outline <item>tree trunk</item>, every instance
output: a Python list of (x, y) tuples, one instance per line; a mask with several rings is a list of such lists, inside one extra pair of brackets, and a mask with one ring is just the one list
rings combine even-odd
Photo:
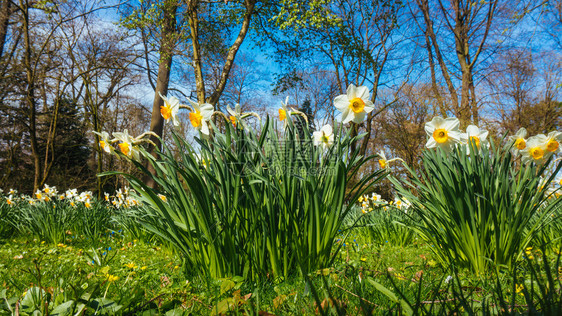
[[(176, 40), (176, 14), (178, 7), (176, 3), (169, 2), (164, 5), (164, 24), (161, 31), (160, 58), (156, 83), (155, 96), (154, 94), (151, 122), (150, 127), (150, 131), (162, 138), (163, 134), (164, 119), (161, 115), (160, 109), (164, 104), (160, 94), (167, 95), (174, 48)], [(149, 153), (155, 156), (157, 151), (161, 148), (161, 140), (154, 136), (150, 136), (150, 140), (157, 146), (149, 145)], [(154, 188), (156, 184), (151, 176), (146, 176), (144, 181), (147, 186)], [(155, 171), (151, 164), (147, 162), (146, 168), (153, 174)]]
[(33, 192), (35, 192), (39, 187), (41, 180), (42, 171), (41, 170), (41, 164), (38, 147), (36, 123), (36, 110), (34, 77), (34, 73), (31, 61), (32, 48), (31, 43), (29, 25), (29, 6), (26, 0), (20, 0), (20, 5), (22, 10), (24, 41), (24, 65), (26, 73), (26, 80), (25, 103), (27, 107), (27, 115), (29, 119), (29, 127), (30, 139), (34, 169), (34, 183)]
[(205, 84), (202, 69), (201, 51), (199, 42), (198, 16), (196, 7), (190, 10), (188, 17), (189, 21), (192, 44), (193, 52), (193, 64), (195, 73), (197, 96), (199, 103), (204, 103), (206, 94), (205, 89)]
[(452, 101), (454, 107), (458, 108), (459, 105), (457, 93), (451, 79), (450, 74), (446, 65), (439, 46), (436, 35), (433, 29), (433, 23), (430, 16), (429, 9), (428, 0), (416, 0), (419, 7), (423, 14), (426, 27), (426, 31), (429, 37), (431, 38), (436, 57), (441, 69), (444, 78), (448, 88)]
[(10, 0), (1, 0), (0, 7), (0, 59), (3, 55), (4, 49), (9, 23), (11, 2)]

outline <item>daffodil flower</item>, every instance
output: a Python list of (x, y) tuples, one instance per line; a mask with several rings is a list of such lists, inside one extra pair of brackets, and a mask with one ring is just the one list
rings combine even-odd
[(432, 121), (425, 123), (425, 129), (427, 136), (428, 134), (429, 139), (426, 144), (426, 148), (433, 148), (440, 147), (446, 151), (450, 150), (455, 144), (460, 142), (461, 134), (459, 128), (460, 123), (458, 119), (453, 117), (444, 119), (438, 116), (432, 119)]
[(378, 162), (381, 169), (384, 169), (388, 168), (388, 164), (394, 161), (398, 161), (397, 160), (404, 162), (401, 158), (395, 158), (388, 160), (385, 155), (384, 151), (381, 150), (378, 154), (379, 158)]
[[(474, 125), (468, 125), (466, 132), (461, 134), (461, 142), (470, 146), (471, 142), (478, 149), (480, 149), (482, 145), (486, 145), (487, 141), (486, 139), (488, 135), (488, 131), (484, 130), (481, 130), (478, 126)], [(470, 153), (470, 147), (468, 147), (466, 152)]]
[(179, 126), (179, 122), (177, 118), (177, 115), (180, 108), (180, 104), (179, 100), (175, 97), (173, 96), (169, 98), (168, 98), (164, 96), (158, 92), (160, 96), (163, 100), (165, 105), (160, 107), (160, 111), (163, 118), (167, 121), (170, 119), (172, 119), (174, 126)]
[[(279, 120), (285, 122), (285, 124), (287, 124), (287, 120), (286, 122), (287, 116), (291, 114), (291, 112), (288, 107), (289, 96), (287, 96), (284, 103), (282, 101), (281, 104), (282, 104), (281, 108), (278, 109), (279, 116)], [(293, 110), (292, 108), (291, 110)]]
[(125, 128), (124, 132), (114, 132), (113, 135), (116, 140), (121, 141), (118, 145), (119, 149), (124, 155), (135, 160), (140, 161), (140, 153), (138, 147), (134, 143), (135, 140), (129, 135), (127, 130)]
[(321, 146), (325, 149), (329, 148), (334, 142), (334, 136), (332, 127), (329, 125), (325, 125), (318, 131), (313, 132), (313, 142), (314, 146)]
[(553, 154), (549, 151), (547, 147), (547, 143), (543, 137), (539, 137), (539, 135), (536, 136), (530, 137), (527, 141), (526, 148), (520, 151), (521, 157), (523, 163), (528, 163), (533, 161), (537, 164), (541, 164)]
[(199, 103), (189, 100), (192, 106), (192, 111), (189, 115), (189, 119), (193, 127), (200, 131), (203, 134), (209, 136), (210, 132), (208, 125), (208, 123), (211, 119), (214, 112), (214, 108), (211, 104), (205, 103), (200, 105)]
[(540, 134), (536, 136), (539, 140), (540, 142), (544, 143), (548, 152), (553, 153), (562, 152), (562, 147), (561, 149), (560, 143), (562, 140), (562, 133), (560, 132), (554, 131), (547, 134), (549, 135)]
[(227, 105), (227, 111), (230, 115), (229, 114), (229, 119), (233, 125), (234, 126), (236, 127), (237, 126), (237, 122), (240, 121), (242, 115), (240, 105), (238, 104), (236, 104), (234, 109), (230, 108), (231, 107)]
[(347, 89), (346, 95), (337, 96), (334, 100), (335, 107), (342, 113), (340, 119), (344, 124), (352, 121), (358, 124), (362, 123), (366, 118), (367, 114), (371, 112), (375, 107), (370, 99), (370, 94), (369, 89), (365, 86), (356, 87), (355, 85), (351, 84)]
[(65, 192), (67, 198), (71, 199), (74, 198), (78, 195), (77, 193), (77, 189), (70, 189)]
[(111, 145), (112, 141), (109, 139), (109, 135), (107, 132), (103, 131), (100, 133), (94, 131), (94, 133), (101, 137), (100, 138), (99, 145), (102, 150), (109, 154), (113, 154), (114, 153), (114, 149)]
[(513, 142), (513, 149), (512, 154), (515, 155), (520, 151), (524, 150), (527, 146), (527, 142), (525, 138), (527, 135), (527, 130), (524, 128), (520, 128), (516, 133), (515, 135), (509, 137), (507, 141)]

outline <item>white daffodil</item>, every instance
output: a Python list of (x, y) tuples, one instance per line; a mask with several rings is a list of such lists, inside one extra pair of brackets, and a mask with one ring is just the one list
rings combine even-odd
[(9, 195), (6, 200), (6, 203), (11, 206), (11, 204), (12, 206), (14, 202), (13, 201), (13, 196), (11, 195)]
[(426, 134), (430, 137), (426, 144), (426, 148), (431, 148), (440, 147), (447, 151), (451, 149), (456, 143), (460, 142), (461, 134), (459, 128), (460, 123), (458, 119), (453, 117), (444, 119), (438, 116), (432, 119), (432, 121), (426, 123), (425, 128)]
[(163, 118), (167, 121), (171, 118), (173, 122), (174, 126), (179, 126), (179, 122), (177, 118), (177, 115), (180, 108), (180, 104), (179, 100), (175, 97), (173, 96), (169, 98), (168, 98), (164, 96), (158, 92), (160, 96), (163, 100), (165, 105), (160, 107), (160, 111)]
[(211, 119), (214, 112), (214, 108), (211, 104), (205, 103), (200, 105), (199, 103), (189, 100), (191, 104), (193, 111), (189, 115), (189, 119), (194, 128), (198, 130), (203, 134), (208, 136), (210, 132), (208, 125), (208, 123)]
[(313, 132), (313, 144), (316, 146), (321, 146), (325, 149), (329, 148), (333, 143), (334, 141), (334, 136), (332, 127), (329, 125), (325, 125), (318, 131)]
[(347, 94), (338, 96), (334, 100), (334, 106), (342, 113), (340, 119), (344, 124), (352, 121), (358, 124), (362, 123), (366, 118), (368, 113), (370, 113), (374, 108), (373, 102), (370, 99), (370, 94), (369, 89), (365, 86), (356, 87), (355, 85), (351, 84), (347, 89)]
[(523, 163), (528, 163), (533, 161), (537, 164), (541, 164), (553, 154), (547, 148), (547, 141), (546, 143), (544, 137), (539, 137), (540, 135), (536, 136), (530, 137), (527, 141), (525, 149), (520, 151), (521, 157)]
[[(486, 145), (487, 144), (487, 140), (486, 139), (488, 135), (488, 131), (484, 130), (481, 130), (478, 126), (474, 125), (469, 125), (466, 130), (466, 133), (462, 133), (461, 135), (461, 139), (462, 143), (469, 145), (472, 143), (476, 146), (477, 149), (480, 149), (482, 145)], [(470, 152), (470, 148), (467, 148), (468, 152)]]
[(286, 119), (289, 114), (290, 116), (291, 112), (290, 112), (288, 107), (289, 96), (287, 96), (284, 103), (282, 101), (281, 104), (282, 104), (281, 108), (278, 109), (279, 116), (279, 120), (281, 121), (285, 121), (285, 125), (287, 123)]
[(240, 106), (237, 102), (234, 109), (230, 108), (231, 107), (227, 105), (227, 111), (230, 115), (229, 114), (229, 119), (235, 128), (242, 115)]
[(394, 158), (389, 160), (387, 159), (383, 150), (381, 150), (378, 154), (379, 158), (378, 162), (381, 169), (383, 169), (388, 168), (388, 164), (394, 161), (398, 160), (403, 162), (404, 161), (400, 158)]
[(50, 197), (54, 196), (58, 194), (58, 191), (55, 186), (51, 187), (46, 184), (44, 184), (44, 188), (43, 191), (46, 195)]
[(78, 195), (77, 190), (78, 189), (70, 189), (68, 190), (67, 190), (65, 194), (68, 199), (72, 199), (74, 198)]
[(111, 145), (111, 140), (109, 139), (109, 135), (107, 132), (103, 131), (100, 133), (94, 131), (94, 133), (100, 137), (99, 144), (100, 148), (104, 151), (109, 154), (113, 154), (114, 153), (114, 149)]
[(562, 133), (560, 132), (554, 131), (547, 134), (549, 135), (540, 134), (536, 136), (539, 140), (540, 142), (544, 143), (548, 152), (553, 153), (561, 152), (562, 148), (560, 147), (560, 143), (562, 140)]
[(520, 128), (516, 133), (515, 135), (509, 137), (507, 141), (513, 142), (513, 152), (512, 150), (513, 155), (515, 155), (520, 151), (524, 150), (527, 146), (527, 142), (525, 138), (527, 135), (527, 130), (524, 128)]
[(381, 195), (377, 194), (373, 192), (371, 196), (371, 200), (376, 203), (380, 203), (382, 200), (382, 199)]
[(114, 138), (121, 142), (118, 145), (121, 152), (126, 156), (135, 160), (140, 161), (140, 153), (138, 147), (134, 145), (134, 139), (128, 134), (128, 130), (125, 129), (124, 132), (114, 132), (113, 134)]

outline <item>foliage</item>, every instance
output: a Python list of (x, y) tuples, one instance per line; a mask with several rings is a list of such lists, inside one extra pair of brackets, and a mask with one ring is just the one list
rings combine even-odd
[[(348, 152), (348, 147), (356, 139), (344, 134), (329, 151), (325, 152), (319, 147), (313, 147), (310, 140), (299, 139), (298, 130), (290, 122), (281, 138), (276, 133), (275, 128), (268, 118), (259, 136), (252, 130), (227, 126), (224, 134), (216, 133), (211, 140), (196, 139), (201, 149), (199, 157), (192, 146), (174, 133), (176, 147), (181, 149), (179, 160), (167, 148), (155, 159), (145, 155), (157, 171), (153, 178), (159, 187), (158, 191), (148, 188), (139, 179), (129, 176), (129, 181), (144, 203), (149, 216), (144, 221), (146, 228), (173, 244), (181, 253), (187, 266), (206, 276), (217, 278), (237, 275), (254, 279), (268, 277), (285, 278), (298, 267), (305, 273), (330, 265), (334, 257), (332, 249), (337, 232), (353, 203), (373, 178), (375, 182), (385, 176), (382, 171), (364, 177), (346, 197), (345, 191), (348, 179), (358, 172), (358, 168), (372, 157), (363, 158)], [(343, 204), (349, 200), (349, 207)]]
[(27, 233), (53, 244), (65, 243), (66, 238), (66, 232), (71, 230), (77, 217), (77, 213), (70, 205), (58, 204), (59, 205), (46, 202), (38, 202), (34, 207), (20, 207), (17, 215), (17, 226), (21, 233)]
[(543, 181), (541, 176), (546, 175), (548, 163), (538, 166), (532, 163), (517, 167), (510, 152), (512, 144), (508, 144), (502, 148), (496, 148), (492, 142), (490, 148), (483, 146), (480, 153), (474, 144), (470, 143), (469, 156), (465, 145), (458, 146), (449, 154), (442, 150), (425, 150), (423, 154), (423, 171), (418, 174), (409, 168), (409, 180), (401, 181), (395, 178), (391, 179), (399, 194), (407, 198), (421, 220), (417, 222), (412, 222), (413, 227), (423, 239), (430, 243), (441, 262), (466, 267), (477, 273), (484, 273), (494, 267), (511, 267), (522, 255), (523, 251), (542, 228), (547, 225), (553, 211), (562, 200), (558, 199), (548, 204), (548, 193), (540, 188), (549, 186), (554, 176), (562, 167), (562, 163), (558, 164), (552, 175)]

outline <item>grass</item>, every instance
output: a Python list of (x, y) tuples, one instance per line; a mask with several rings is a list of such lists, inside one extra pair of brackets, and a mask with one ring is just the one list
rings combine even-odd
[[(536, 297), (544, 272), (531, 270), (527, 265), (532, 264), (538, 269), (548, 262), (550, 276), (557, 281), (551, 293), (560, 296), (561, 272), (556, 264), (557, 255), (543, 256), (539, 249), (531, 249), (529, 253), (533, 260), (521, 261), (514, 285), (512, 275), (505, 273), (498, 276), (476, 277), (467, 270), (452, 272), (449, 268), (440, 266), (432, 254), (431, 244), (415, 244), (406, 246), (372, 243), (368, 235), (359, 229), (353, 229), (343, 243), (333, 266), (301, 277), (296, 273), (280, 283), (270, 281), (254, 282), (235, 277), (208, 282), (197, 276), (186, 277), (181, 262), (171, 249), (163, 245), (135, 240), (117, 232), (107, 231), (99, 238), (97, 252), (104, 258), (100, 263), (92, 258), (91, 242), (84, 237), (68, 234), (63, 243), (55, 245), (36, 238), (22, 236), (3, 241), (0, 247), (0, 297), (6, 298), (0, 306), (0, 314), (10, 314), (7, 301), (14, 310), (18, 300), (20, 312), (31, 314), (33, 307), (32, 293), (38, 293), (51, 310), (67, 302), (82, 302), (88, 314), (94, 313), (103, 314), (138, 314), (142, 311), (151, 314), (164, 314), (171, 311), (181, 314), (253, 314), (259, 312), (273, 314), (339, 314), (358, 315), (408, 313), (408, 309), (423, 314), (469, 311), (479, 313), (487, 308), (499, 311), (503, 308), (497, 299), (498, 283), (507, 302), (521, 311), (531, 308), (528, 299), (536, 302), (533, 308), (545, 309)], [(554, 296), (553, 303), (561, 301)]]

